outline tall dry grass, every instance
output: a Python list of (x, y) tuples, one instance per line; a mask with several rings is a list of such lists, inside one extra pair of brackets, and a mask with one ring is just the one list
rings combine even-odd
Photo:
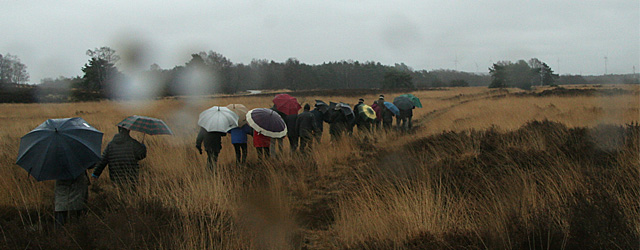
[[(636, 183), (638, 174), (638, 149), (621, 147), (618, 130), (597, 129), (603, 123), (621, 125), (640, 120), (637, 86), (630, 86), (630, 94), (614, 96), (581, 96), (547, 97), (515, 96), (512, 90), (489, 90), (485, 88), (455, 88), (443, 90), (415, 92), (425, 107), (414, 111), (415, 130), (410, 133), (382, 132), (374, 134), (358, 133), (331, 143), (326, 124), (322, 142), (306, 155), (290, 154), (285, 144), (285, 152), (276, 159), (260, 163), (252, 149), (246, 166), (236, 166), (229, 137), (224, 138), (218, 172), (210, 173), (205, 170), (205, 158), (194, 150), (197, 114), (210, 106), (241, 102), (251, 108), (271, 106), (270, 97), (220, 97), (209, 99), (178, 98), (146, 102), (103, 102), (60, 104), (7, 104), (0, 106), (0, 164), (0, 219), (3, 238), (0, 245), (9, 248), (65, 248), (69, 247), (111, 249), (135, 248), (150, 249), (230, 249), (441, 248), (512, 248), (572, 248), (583, 237), (592, 235), (575, 227), (603, 226), (605, 219), (625, 219), (606, 226), (632, 230), (631, 234), (599, 234), (593, 246), (612, 246), (627, 239), (610, 238), (625, 236), (638, 238), (640, 234), (640, 210), (635, 202), (640, 196)], [(142, 163), (141, 183), (136, 193), (124, 193), (114, 188), (106, 176), (92, 184), (88, 215), (85, 221), (70, 225), (62, 232), (52, 230), (53, 182), (36, 182), (14, 164), (20, 137), (48, 118), (80, 116), (104, 133), (103, 148), (116, 132), (116, 123), (132, 113), (162, 118), (174, 130), (175, 136), (144, 136), (150, 152)], [(341, 96), (311, 96), (298, 99), (304, 104), (315, 100), (357, 102)], [(581, 154), (579, 150), (604, 154), (609, 161), (600, 162)], [(603, 147), (588, 147), (575, 142), (592, 140)], [(585, 217), (599, 213), (603, 217), (590, 225)], [(575, 138), (581, 128), (595, 136)], [(528, 123), (534, 120), (549, 120), (538, 127)], [(605, 198), (614, 205), (598, 210)], [(378, 97), (365, 95), (366, 104)], [(141, 134), (132, 132), (134, 138), (143, 139)], [(606, 174), (599, 175), (605, 165)]]

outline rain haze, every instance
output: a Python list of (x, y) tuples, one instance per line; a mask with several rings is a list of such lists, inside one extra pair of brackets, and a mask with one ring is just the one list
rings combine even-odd
[(120, 53), (132, 46), (138, 47), (144, 57), (140, 65), (158, 64), (163, 70), (186, 64), (192, 53), (211, 50), (220, 53), (235, 63), (249, 63), (253, 59), (266, 59), (281, 62), (293, 57), (308, 64), (345, 60), (374, 61), (389, 65), (402, 62), (415, 69), (450, 69), (471, 72), (487, 72), (492, 63), (499, 61), (538, 58), (558, 73), (591, 75), (631, 73), (640, 66), (640, 2), (627, 0), (602, 1), (314, 1), (91, 1), (8, 1), (2, 3), (0, 28), (3, 34), (0, 38), (0, 54), (14, 54), (26, 65), (32, 84), (45, 78), (82, 76), (81, 68), (89, 59), (85, 51), (107, 45)]

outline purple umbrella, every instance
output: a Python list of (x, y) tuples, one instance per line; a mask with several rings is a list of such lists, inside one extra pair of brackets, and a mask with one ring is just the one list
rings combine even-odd
[(287, 135), (287, 128), (285, 123), (281, 116), (278, 113), (271, 109), (261, 108), (257, 108), (249, 111), (246, 116), (247, 123), (257, 132), (268, 137), (275, 138), (281, 138)]

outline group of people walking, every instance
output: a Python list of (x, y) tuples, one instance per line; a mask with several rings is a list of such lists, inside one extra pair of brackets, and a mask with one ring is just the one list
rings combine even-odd
[[(329, 124), (329, 133), (333, 142), (345, 134), (352, 134), (355, 127), (360, 132), (370, 133), (379, 130), (392, 130), (394, 116), (396, 120), (396, 126), (398, 130), (407, 131), (412, 128), (412, 120), (414, 105), (409, 108), (401, 109), (394, 113), (385, 103), (384, 95), (380, 95), (378, 99), (370, 106), (375, 113), (373, 117), (366, 117), (361, 106), (366, 106), (363, 97), (359, 99), (357, 104), (352, 108), (346, 103), (334, 103), (330, 105), (317, 100), (312, 111), (310, 104), (305, 104), (302, 113), (287, 114), (274, 106), (270, 108), (279, 115), (286, 125), (287, 131), (286, 136), (292, 153), (306, 154), (314, 142), (321, 143), (324, 126), (325, 122)], [(201, 127), (196, 138), (196, 148), (202, 154), (202, 146), (207, 154), (207, 169), (214, 171), (216, 167), (218, 158), (222, 148), (222, 137), (229, 134), (235, 151), (236, 163), (240, 165), (246, 163), (248, 148), (248, 136), (252, 136), (253, 143), (259, 159), (270, 157), (275, 158), (283, 149), (284, 137), (277, 138), (266, 136), (252, 129), (249, 125), (245, 125), (231, 129), (227, 133), (214, 131), (210, 132)]]
[[(303, 155), (310, 151), (311, 145), (322, 142), (324, 123), (329, 123), (329, 132), (333, 141), (346, 134), (352, 134), (355, 126), (361, 132), (371, 133), (377, 130), (387, 130), (392, 128), (393, 116), (397, 118), (397, 128), (401, 130), (411, 130), (412, 109), (416, 106), (394, 111), (381, 94), (370, 106), (364, 104), (364, 99), (360, 98), (358, 103), (352, 108), (346, 103), (333, 103), (329, 104), (316, 100), (313, 111), (310, 104), (305, 104), (302, 112), (298, 113), (300, 105), (294, 97), (293, 107), (283, 111), (277, 104), (267, 110), (282, 123), (283, 129), (282, 133), (268, 133), (263, 130), (254, 129), (257, 125), (249, 123), (240, 124), (236, 123), (225, 132), (208, 130), (201, 126), (197, 134), (195, 147), (200, 154), (207, 153), (207, 170), (216, 171), (218, 158), (222, 148), (222, 138), (229, 133), (235, 152), (236, 163), (241, 166), (247, 162), (249, 135), (251, 137), (259, 159), (274, 158), (283, 151), (283, 137), (287, 137), (292, 153), (298, 152)], [(75, 175), (71, 178), (49, 178), (56, 179), (55, 190), (55, 213), (56, 225), (61, 225), (71, 218), (76, 218), (85, 213), (88, 196), (88, 186), (92, 180), (97, 180), (108, 165), (110, 180), (122, 190), (131, 191), (136, 190), (140, 169), (138, 162), (147, 156), (147, 149), (145, 145), (130, 136), (130, 129), (134, 129), (132, 123), (128, 123), (128, 119), (144, 118), (159, 121), (166, 129), (156, 134), (173, 134), (165, 123), (155, 118), (132, 116), (117, 125), (118, 132), (99, 156), (102, 133), (96, 130), (80, 118), (52, 119), (59, 123), (71, 123), (84, 130), (91, 130), (98, 136), (95, 142), (97, 163), (81, 155), (82, 160), (90, 162), (92, 170), (90, 177), (85, 168), (82, 168), (83, 174)], [(18, 163), (23, 160), (25, 153), (20, 152)], [(53, 124), (51, 119), (41, 125)], [(158, 128), (150, 125), (150, 129)], [(57, 127), (54, 133), (59, 133)]]

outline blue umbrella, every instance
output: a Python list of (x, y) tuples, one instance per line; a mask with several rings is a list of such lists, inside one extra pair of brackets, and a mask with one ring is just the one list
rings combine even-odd
[(385, 101), (384, 103), (385, 107), (391, 111), (396, 115), (399, 115), (399, 111), (398, 107), (393, 104), (393, 103)]
[(75, 118), (49, 119), (21, 138), (19, 150), (16, 164), (22, 167), (39, 181), (50, 180), (66, 180), (75, 179), (87, 169), (93, 166), (96, 162), (100, 160), (100, 155), (103, 133), (94, 128), (81, 118), (77, 117)]
[(287, 128), (285, 123), (281, 116), (275, 111), (271, 109), (261, 108), (257, 108), (251, 110), (247, 113), (246, 118), (248, 124), (252, 128), (257, 132), (268, 137), (275, 138), (281, 138), (287, 135)]

